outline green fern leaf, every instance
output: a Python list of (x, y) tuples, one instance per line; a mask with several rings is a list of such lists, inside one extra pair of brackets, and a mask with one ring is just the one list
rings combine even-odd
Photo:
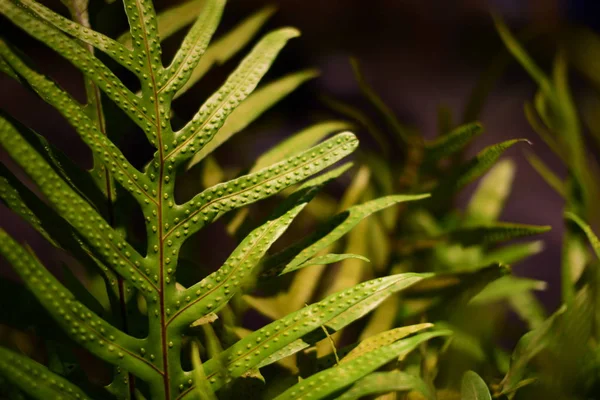
[(426, 143), (425, 150), (426, 151), (425, 158), (425, 163), (432, 163), (441, 159), (447, 157), (460, 150), (472, 140), (483, 132), (483, 128), (481, 124), (477, 123), (471, 123), (456, 128), (447, 134), (432, 142)]
[(567, 196), (567, 190), (565, 182), (556, 175), (540, 158), (531, 153), (526, 153), (527, 159), (529, 163), (544, 180), (548, 185), (558, 193), (561, 197), (566, 198)]
[(575, 214), (571, 212), (566, 212), (564, 217), (571, 221), (572, 221), (584, 232), (588, 239), (590, 243), (593, 250), (598, 258), (600, 260), (600, 241), (590, 226), (586, 223), (579, 217)]
[(449, 176), (444, 180), (432, 191), (430, 202), (434, 205), (438, 206), (444, 202), (451, 195), (456, 193), (465, 186), (473, 181), (482, 175), (491, 168), (501, 155), (509, 148), (517, 143), (525, 141), (524, 139), (516, 139), (507, 141), (494, 145), (488, 147), (479, 152), (476, 156), (464, 164), (460, 166)]
[[(429, 274), (399, 274), (364, 282), (293, 312), (238, 340), (231, 336), (241, 295), (253, 286), (259, 272), (286, 273), (309, 265), (363, 259), (362, 247), (350, 246), (341, 254), (324, 251), (370, 214), (403, 202), (421, 200), (428, 195), (393, 195), (354, 206), (334, 217), (319, 230), (271, 257), (266, 254), (325, 183), (341, 175), (351, 165), (347, 163), (315, 177), (355, 151), (359, 140), (347, 131), (320, 142), (324, 137), (347, 126), (338, 122), (321, 123), (280, 144), (255, 162), (248, 174), (212, 186), (179, 205), (175, 195), (177, 176), (187, 166), (205, 158), (229, 138), (246, 127), (279, 100), (317, 74), (310, 70), (288, 75), (258, 89), (258, 85), (287, 42), (300, 34), (293, 28), (278, 29), (262, 37), (222, 85), (178, 131), (172, 127), (172, 103), (213, 66), (231, 58), (250, 41), (274, 10), (268, 7), (245, 21), (210, 45), (224, 9), (225, 0), (194, 1), (157, 14), (151, 0), (122, 0), (130, 33), (115, 40), (90, 29), (85, 1), (67, 2), (75, 23), (32, 0), (0, 0), (0, 10), (5, 18), (64, 58), (83, 73), (87, 99), (81, 104), (4, 41), (0, 39), (0, 70), (27, 86), (62, 114), (93, 153), (94, 169), (82, 171), (43, 139), (7, 116), (0, 116), (0, 144), (35, 184), (44, 201), (23, 185), (5, 168), (0, 169), (0, 194), (3, 202), (34, 227), (56, 247), (69, 253), (87, 269), (99, 268), (106, 283), (111, 305), (104, 296), (101, 307), (69, 270), (62, 284), (30, 251), (0, 230), (0, 251), (27, 288), (72, 342), (114, 367), (113, 379), (102, 395), (129, 400), (133, 398), (176, 399), (211, 397), (220, 389), (229, 393), (233, 379), (260, 376), (259, 368), (292, 355), (365, 316), (392, 295), (433, 277)], [(183, 245), (190, 237), (226, 213), (285, 191), (285, 200), (266, 220), (242, 240), (218, 270), (184, 288), (177, 280), (177, 269), (188, 262), (179, 254)], [(60, 397), (85, 398), (86, 394), (31, 361), (3, 350), (0, 372), (8, 381), (34, 398)], [(141, 170), (135, 168), (108, 136), (101, 106), (108, 99), (142, 130), (155, 151), (151, 161)], [(391, 359), (409, 351), (423, 341), (448, 333), (438, 331), (399, 341), (401, 334), (375, 345), (340, 367), (351, 371), (345, 379), (336, 379), (329, 394), (351, 385)], [(115, 73), (94, 55), (97, 48), (136, 76), (140, 90), (127, 88)], [(169, 66), (163, 65), (161, 41), (188, 24), (192, 24)], [(123, 222), (130, 207), (140, 206), (147, 240), (140, 241)], [(369, 175), (363, 168), (344, 200), (344, 207), (354, 205), (368, 187)], [(200, 332), (209, 359), (201, 364), (198, 348), (188, 351)], [(39, 378), (32, 382), (23, 371), (39, 371)], [(51, 350), (52, 366), (60, 355)], [(190, 360), (194, 369), (185, 368)], [(356, 275), (351, 284), (361, 281)]]
[[(287, 95), (297, 89), (300, 85), (316, 76), (316, 71), (309, 70), (291, 74), (268, 84), (259, 89), (247, 98), (229, 117), (217, 135), (201, 150), (190, 160), (187, 166), (188, 169), (202, 161), (207, 155), (211, 153), (223, 143), (241, 131), (257, 118)], [(285, 158), (304, 148), (298, 148), (293, 151), (275, 160), (268, 162), (255, 165), (251, 172), (261, 169)]]
[(416, 376), (400, 371), (392, 371), (388, 372), (374, 372), (357, 381), (351, 388), (338, 397), (339, 400), (357, 400), (367, 396), (393, 392), (404, 392), (415, 391), (420, 393), (425, 399), (430, 400), (435, 398), (423, 380)]
[(27, 286), (56, 321), (73, 339), (102, 359), (112, 363), (122, 365), (145, 379), (155, 378), (160, 372), (147, 360), (140, 353), (141, 349), (147, 346), (145, 340), (134, 338), (116, 329), (104, 321), (81, 303), (55, 278), (41, 265), (39, 261), (12, 239), (4, 230), (0, 230), (0, 252), (8, 260)]
[(461, 387), (461, 398), (465, 400), (490, 400), (492, 399), (491, 395), (487, 386), (481, 377), (472, 371), (467, 371), (463, 376)]
[[(209, 360), (204, 364), (210, 381), (216, 391), (229, 379), (239, 376), (247, 370), (258, 366), (277, 361), (276, 357), (266, 359), (276, 353), (278, 357), (292, 355), (292, 351), (297, 351), (310, 346), (313, 340), (304, 341), (305, 336), (316, 330), (321, 330), (321, 326), (337, 331), (363, 316), (392, 294), (417, 283), (432, 275), (408, 273), (364, 282), (354, 287), (332, 295), (318, 302), (288, 315), (246, 336), (221, 354), (220, 359), (227, 360), (226, 365), (228, 377), (219, 376), (218, 371), (219, 360)], [(341, 298), (348, 298), (342, 307), (330, 307), (331, 302)]]
[(96, 256), (101, 259), (116, 272), (120, 275), (129, 280), (147, 296), (156, 293), (157, 288), (154, 282), (141, 267), (147, 263), (132, 247), (122, 239), (121, 235), (108, 226), (104, 220), (90, 204), (73, 191), (28, 143), (20, 136), (18, 131), (4, 119), (0, 116), (0, 142), (26, 171), (32, 179), (38, 183), (38, 187), (55, 207), (58, 212), (77, 232), (95, 252)]
[(510, 160), (500, 160), (484, 177), (479, 184), (468, 205), (465, 218), (468, 225), (474, 225), (478, 223), (489, 223), (497, 220), (504, 207), (506, 201), (510, 193), (515, 174), (516, 167), (515, 163)]
[(414, 201), (427, 198), (427, 194), (423, 195), (396, 195), (374, 200), (351, 208), (333, 217), (321, 227), (313, 234), (303, 239), (296, 244), (265, 260), (264, 266), (266, 275), (270, 275), (275, 274), (282, 275), (303, 267), (303, 264), (311, 258), (321, 250), (325, 248), (337, 240), (355, 226), (363, 219), (367, 217), (373, 213), (401, 202), (410, 201)]
[(498, 262), (502, 264), (511, 265), (516, 263), (541, 252), (544, 248), (542, 241), (535, 241), (527, 243), (510, 245), (501, 247), (488, 252), (484, 255), (480, 261), (481, 265), (488, 265), (495, 262)]
[(404, 355), (415, 349), (419, 344), (437, 337), (451, 335), (450, 331), (441, 330), (427, 333), (422, 333), (410, 338), (401, 340), (390, 345), (379, 348), (363, 355), (350, 362), (341, 365), (336, 368), (329, 369), (316, 374), (295, 385), (276, 398), (277, 400), (296, 399), (322, 399), (348, 386), (357, 380), (363, 377), (392, 360), (396, 358)]
[(0, 347), (0, 371), (21, 389), (30, 396), (41, 399), (50, 397), (54, 398), (80, 400), (92, 400), (89, 396), (80, 389), (61, 376), (48, 370), (48, 368), (26, 357), (4, 348)]
[(450, 232), (444, 237), (449, 241), (466, 246), (478, 244), (484, 245), (507, 241), (518, 238), (536, 235), (549, 231), (552, 228), (548, 226), (540, 226), (498, 222), (483, 225), (457, 229)]
[[(174, 98), (178, 98), (186, 92), (208, 72), (212, 66), (223, 64), (241, 50), (258, 32), (275, 11), (275, 7), (267, 6), (244, 20), (228, 32), (211, 44), (197, 66), (193, 71), (188, 81), (177, 93)], [(159, 31), (161, 27), (161, 20), (158, 21)], [(163, 37), (161, 32), (161, 39)]]

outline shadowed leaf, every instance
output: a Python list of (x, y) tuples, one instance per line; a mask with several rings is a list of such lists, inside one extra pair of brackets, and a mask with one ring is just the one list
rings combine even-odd
[(461, 398), (464, 400), (490, 400), (492, 399), (491, 395), (487, 386), (481, 377), (472, 371), (467, 371), (463, 376), (461, 387)]

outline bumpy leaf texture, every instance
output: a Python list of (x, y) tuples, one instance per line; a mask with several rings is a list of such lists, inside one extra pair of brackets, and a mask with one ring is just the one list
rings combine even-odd
[[(356, 149), (358, 142), (353, 134), (345, 131), (321, 142), (329, 133), (346, 128), (344, 124), (331, 123), (311, 129), (280, 147), (286, 156), (264, 155), (246, 175), (214, 185), (181, 204), (175, 201), (176, 174), (199, 161), (302, 83), (316, 75), (312, 70), (292, 74), (254, 91), (286, 43), (299, 34), (295, 28), (282, 28), (266, 34), (249, 52), (221, 86), (178, 131), (171, 124), (173, 100), (184, 93), (214, 65), (225, 62), (247, 44), (273, 12), (271, 8), (258, 12), (210, 45), (224, 9), (225, 0), (192, 1), (157, 15), (150, 0), (122, 0), (130, 31), (116, 40), (90, 29), (84, 0), (67, 1), (74, 22), (32, 0), (0, 0), (0, 11), (12, 23), (59, 54), (84, 74), (88, 103), (82, 104), (38, 70), (7, 42), (0, 38), (0, 70), (27, 86), (61, 113), (92, 151), (95, 165), (91, 171), (82, 171), (44, 139), (5, 114), (0, 115), (0, 144), (34, 183), (43, 200), (3, 167), (0, 182), (0, 195), (4, 203), (41, 233), (51, 244), (72, 254), (85, 266), (103, 275), (114, 307), (112, 313), (75, 294), (49, 272), (31, 250), (0, 230), (0, 254), (9, 261), (27, 288), (70, 339), (100, 359), (115, 366), (113, 381), (106, 389), (115, 398), (189, 399), (198, 395), (208, 397), (232, 380), (304, 347), (303, 337), (326, 326), (336, 331), (365, 315), (391, 294), (429, 276), (414, 274), (396, 275), (356, 285), (269, 324), (220, 352), (213, 351), (210, 359), (200, 360), (196, 345), (191, 358), (195, 370), (184, 370), (181, 357), (190, 324), (209, 323), (259, 271), (260, 266), (277, 275), (313, 264), (325, 264), (360, 255), (316, 254), (368, 215), (399, 202), (422, 199), (424, 195), (390, 196), (354, 207), (337, 216), (320, 231), (263, 263), (262, 259), (324, 183), (345, 171), (346, 166), (298, 188), (262, 223), (245, 237), (219, 269), (187, 289), (176, 283), (179, 253), (184, 241), (222, 215), (284, 191), (337, 163)], [(23, 392), (34, 398), (91, 398), (85, 392), (45, 366), (11, 350), (0, 348), (0, 373)], [(144, 170), (134, 167), (107, 135), (101, 98), (111, 100), (140, 128), (156, 151)], [(433, 331), (378, 348), (343, 366), (350, 374), (319, 393), (341, 389), (426, 340), (448, 333)], [(127, 192), (141, 210), (145, 222), (147, 247), (143, 252), (130, 242), (126, 231), (117, 225), (111, 215), (127, 213), (119, 193)], [(162, 64), (161, 41), (187, 25), (192, 24), (169, 65)], [(124, 85), (118, 75), (94, 55), (99, 50), (138, 78), (141, 90), (133, 91)], [(140, 321), (148, 326), (144, 334), (133, 333)]]

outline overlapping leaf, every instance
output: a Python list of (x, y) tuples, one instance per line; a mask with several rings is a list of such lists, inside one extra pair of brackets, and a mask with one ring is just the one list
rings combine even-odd
[[(430, 276), (429, 274), (418, 274), (408, 273), (378, 279), (362, 283), (354, 287), (332, 295), (319, 302), (292, 313), (246, 336), (223, 353), (218, 359), (226, 360), (228, 377), (218, 373), (219, 360), (209, 360), (204, 364), (210, 381), (216, 391), (229, 379), (239, 376), (246, 371), (259, 365), (263, 366), (308, 347), (312, 341), (305, 342), (303, 338), (308, 334), (324, 326), (335, 331), (362, 317), (393, 293), (404, 289)], [(347, 300), (338, 304), (342, 298)]]
[(48, 398), (49, 395), (54, 398), (83, 400), (92, 399), (86, 393), (61, 376), (48, 370), (48, 368), (34, 361), (27, 357), (6, 349), (0, 347), (0, 372), (6, 377), (19, 387), (22, 391), (35, 398)]
[(423, 195), (401, 195), (389, 196), (371, 201), (351, 208), (335, 216), (323, 225), (313, 234), (303, 239), (296, 244), (274, 255), (264, 262), (264, 267), (267, 274), (285, 274), (300, 268), (321, 250), (337, 240), (351, 229), (362, 220), (373, 213), (401, 202), (410, 201), (414, 201), (427, 198), (427, 194)]
[(295, 385), (276, 398), (277, 400), (294, 399), (322, 399), (344, 388), (390, 361), (396, 358), (404, 355), (416, 348), (419, 344), (436, 337), (451, 335), (450, 331), (439, 330), (427, 333), (422, 333), (410, 338), (401, 340), (392, 344), (377, 349), (363, 355), (348, 363), (342, 364), (337, 367), (323, 371), (312, 376)]
[(69, 291), (42, 266), (40, 262), (13, 240), (3, 229), (0, 233), (0, 252), (9, 261), (28, 287), (48, 312), (69, 335), (99, 357), (115, 364), (119, 363), (129, 370), (133, 370), (142, 377), (150, 379), (160, 372), (151, 362), (138, 353), (145, 345), (145, 341), (129, 336), (115, 328), (103, 320), (74, 298), (73, 294)]
[(487, 386), (481, 377), (472, 371), (467, 371), (463, 376), (461, 387), (461, 398), (464, 400), (490, 400), (492, 399), (491, 395)]
[(343, 400), (357, 400), (366, 396), (387, 393), (416, 391), (425, 397), (425, 399), (430, 400), (435, 398), (425, 383), (418, 377), (398, 370), (389, 372), (374, 372), (357, 381), (353, 386), (337, 398)]
[[(181, 205), (174, 203), (174, 186), (177, 167), (196, 155), (208, 154), (305, 81), (315, 76), (313, 70), (292, 74), (252, 93), (287, 41), (299, 34), (294, 28), (285, 28), (268, 34), (258, 42), (220, 89), (205, 102), (193, 119), (177, 132), (173, 132), (170, 121), (172, 100), (183, 93), (213, 65), (227, 60), (244, 46), (272, 13), (272, 9), (266, 9), (246, 20), (211, 46), (209, 42), (219, 22), (225, 1), (207, 0), (178, 6), (157, 16), (149, 0), (122, 0), (131, 31), (116, 41), (91, 30), (77, 14), (74, 23), (33, 0), (22, 1), (1, 0), (0, 11), (11, 21), (55, 51), (83, 72), (87, 86), (94, 89), (95, 97), (85, 105), (80, 104), (48, 78), (39, 73), (4, 42), (0, 43), (1, 66), (3, 71), (34, 89), (39, 96), (58, 109), (92, 150), (98, 172), (105, 168), (106, 183), (116, 182), (135, 197), (144, 215), (148, 239), (146, 256), (142, 256), (125, 239), (120, 230), (113, 229), (95, 208), (108, 200), (112, 207), (113, 193), (110, 187), (103, 193), (93, 193), (80, 185), (89, 179), (75, 179), (77, 174), (85, 174), (67, 165), (57, 152), (42, 139), (27, 131), (19, 132), (12, 121), (2, 117), (0, 138), (3, 146), (32, 179), (53, 208), (48, 207), (5, 172), (1, 182), (3, 200), (55, 244), (93, 263), (100, 262), (120, 274), (119, 291), (125, 284), (129, 293), (141, 294), (140, 311), (148, 316), (150, 327), (147, 339), (137, 339), (108, 325), (78, 301), (31, 255), (3, 234), (3, 253), (47, 309), (77, 342), (101, 358), (126, 370), (121, 378), (133, 383), (129, 371), (147, 382), (151, 396), (175, 398), (181, 390), (174, 382), (185, 376), (177, 351), (182, 345), (181, 330), (224, 307), (251, 277), (253, 268), (311, 198), (321, 184), (344, 171), (347, 166), (332, 171), (304, 186), (278, 209), (269, 220), (243, 240), (221, 269), (190, 288), (178, 291), (173, 280), (179, 248), (188, 237), (224, 213), (270, 196), (303, 181), (334, 164), (352, 152), (358, 144), (355, 135), (343, 133), (311, 148), (307, 148), (324, 137), (319, 132), (337, 130), (341, 125), (327, 125), (301, 137), (305, 151), (298, 153), (300, 145), (290, 142), (294, 151), (278, 158), (262, 159), (248, 175), (212, 187)], [(101, 105), (100, 92), (125, 112), (144, 132), (157, 151), (144, 173), (135, 169), (105, 134), (101, 110), (91, 111), (88, 104)], [(91, 46), (101, 50), (139, 78), (141, 89), (137, 94), (125, 87), (118, 77), (95, 57)], [(160, 41), (189, 23), (195, 20), (168, 68), (162, 65)], [(115, 381), (106, 389), (119, 397), (133, 397), (135, 386)], [(331, 256), (318, 262), (328, 262), (348, 255)], [(62, 229), (67, 240), (55, 232)], [(252, 368), (238, 370), (240, 376)], [(198, 10), (199, 17), (190, 18)]]

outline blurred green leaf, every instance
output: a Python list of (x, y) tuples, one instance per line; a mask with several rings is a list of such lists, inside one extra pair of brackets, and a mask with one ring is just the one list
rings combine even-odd
[(449, 156), (463, 149), (469, 143), (483, 132), (483, 126), (479, 123), (470, 123), (458, 127), (454, 129), (447, 134), (431, 142), (426, 143), (425, 148), (425, 163), (432, 163)]
[(600, 87), (600, 38), (596, 32), (589, 28), (584, 26), (576, 26), (570, 28), (566, 37), (568, 45), (565, 48), (568, 53), (570, 63), (588, 78), (596, 87)]
[(363, 74), (358, 61), (356, 58), (351, 58), (350, 61), (355, 77), (362, 92), (365, 96), (381, 114), (389, 125), (404, 144), (410, 142), (410, 130), (399, 121), (393, 112), (381, 98), (367, 82)]
[(349, 389), (336, 399), (341, 400), (357, 400), (370, 395), (374, 395), (382, 393), (416, 391), (423, 395), (426, 400), (431, 400), (435, 399), (435, 395), (431, 392), (424, 381), (416, 376), (400, 371), (392, 371), (390, 372), (375, 372), (370, 374), (359, 380)]
[(192, 346), (191, 355), (192, 362), (193, 368), (193, 375), (194, 383), (196, 387), (196, 392), (200, 400), (216, 400), (217, 398), (215, 394), (212, 390), (204, 372), (204, 368), (201, 361), (199, 345), (196, 341), (192, 341), (191, 348)]
[(545, 290), (547, 286), (546, 282), (531, 279), (515, 277), (516, 276), (505, 276), (491, 283), (471, 300), (470, 304), (484, 304), (510, 298), (523, 292), (529, 292), (533, 290)]
[(537, 328), (524, 335), (519, 341), (511, 357), (511, 364), (508, 372), (500, 384), (501, 389), (500, 394), (508, 394), (513, 392), (523, 385), (520, 384), (526, 377), (527, 367), (534, 357), (547, 347), (550, 342), (551, 336), (556, 327), (561, 315), (565, 313), (566, 307), (562, 307)]
[(355, 121), (362, 125), (375, 141), (383, 154), (384, 158), (388, 158), (390, 153), (389, 144), (385, 135), (377, 125), (377, 124), (373, 122), (371, 118), (365, 114), (362, 110), (347, 103), (327, 96), (322, 96), (321, 101), (328, 107), (353, 121)]
[(544, 249), (543, 242), (541, 241), (533, 241), (533, 242), (513, 244), (501, 247), (488, 252), (482, 256), (480, 263), (483, 265), (488, 265), (494, 262), (498, 262), (509, 265), (512, 265), (529, 257), (539, 253)]
[(523, 139), (516, 139), (507, 141), (494, 145), (488, 147), (479, 152), (476, 156), (464, 164), (458, 167), (454, 172), (450, 174), (435, 187), (432, 192), (432, 196), (429, 202), (438, 206), (445, 203), (448, 198), (473, 181), (482, 175), (493, 166), (498, 159), (507, 149), (520, 142), (528, 142)]
[(538, 173), (550, 187), (556, 191), (561, 197), (566, 198), (567, 196), (567, 191), (566, 186), (562, 179), (559, 178), (542, 160), (532, 153), (527, 152), (526, 155), (527, 160), (530, 164)]
[(509, 298), (509, 302), (512, 308), (522, 320), (526, 322), (531, 330), (538, 328), (547, 318), (547, 314), (541, 302), (537, 299), (533, 293), (529, 292), (521, 292), (513, 295)]
[(329, 369), (313, 375), (287, 390), (276, 398), (276, 400), (296, 399), (301, 398), (305, 400), (322, 399), (350, 385), (354, 382), (396, 358), (407, 354), (416, 348), (419, 344), (436, 337), (452, 335), (450, 331), (442, 330), (419, 334), (410, 338), (404, 339), (387, 346), (382, 347), (365, 354), (347, 363), (341, 364), (335, 368)]
[(282, 160), (295, 153), (309, 148), (331, 134), (351, 129), (352, 125), (343, 121), (327, 121), (318, 123), (292, 135), (290, 137), (276, 145), (260, 156), (254, 164), (251, 170), (253, 172), (268, 166)]
[(275, 274), (282, 275), (301, 268), (306, 261), (323, 249), (327, 247), (348, 232), (362, 220), (373, 213), (396, 204), (409, 201), (414, 201), (427, 198), (427, 194), (421, 195), (394, 195), (370, 201), (360, 205), (355, 206), (335, 216), (321, 226), (312, 234), (299, 241), (295, 244), (266, 259), (264, 263), (264, 270), (268, 275)]
[(467, 207), (465, 219), (468, 226), (496, 221), (499, 217), (503, 209), (511, 190), (514, 179), (516, 166), (512, 160), (506, 159), (500, 161), (483, 177), (471, 199)]
[[(165, 40), (176, 32), (195, 21), (203, 8), (206, 2), (205, 0), (192, 0), (167, 9), (157, 15), (157, 23), (158, 33), (161, 40)], [(128, 31), (118, 37), (117, 41), (129, 48), (132, 48), (132, 40), (131, 35)]]
[(590, 242), (591, 246), (600, 261), (600, 241), (589, 225), (583, 221), (580, 217), (575, 214), (571, 212), (566, 212), (564, 217), (571, 221), (572, 221), (579, 226), (579, 227), (585, 234)]
[(487, 245), (519, 238), (537, 235), (548, 231), (552, 228), (549, 226), (541, 226), (520, 224), (501, 222), (495, 222), (482, 225), (455, 229), (443, 235), (445, 239), (453, 243), (457, 243), (464, 246), (479, 245)]
[(254, 92), (234, 110), (210, 142), (209, 142), (198, 152), (191, 159), (187, 165), (187, 169), (189, 169), (204, 159), (207, 155), (211, 153), (227, 140), (244, 129), (261, 115), (296, 89), (303, 83), (310, 79), (314, 78), (318, 74), (313, 70), (309, 70), (291, 74), (265, 85)]
[(490, 393), (486, 384), (480, 376), (476, 373), (472, 371), (467, 371), (463, 376), (461, 387), (461, 396), (462, 400), (491, 400), (492, 398)]
[(546, 96), (553, 96), (553, 91), (549, 79), (546, 75), (529, 56), (509, 30), (503, 21), (498, 15), (494, 15), (494, 21), (498, 32), (505, 45), (511, 53), (536, 81)]

